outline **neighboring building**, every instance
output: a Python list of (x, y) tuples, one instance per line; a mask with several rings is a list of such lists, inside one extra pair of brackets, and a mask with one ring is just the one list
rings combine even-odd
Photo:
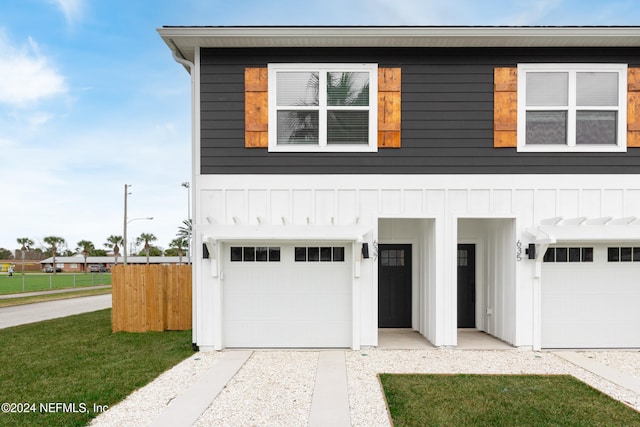
[(10, 259), (12, 260), (0, 260), (0, 272), (8, 272), (9, 267), (12, 266), (14, 270), (14, 274), (21, 273), (23, 269), (27, 272), (40, 271), (41, 267), (40, 266), (39, 261), (29, 260), (21, 261), (23, 260)]
[[(88, 256), (86, 261), (87, 271), (104, 271), (109, 270), (114, 264), (123, 264), (123, 257), (111, 255), (109, 256)], [(64, 272), (85, 272), (85, 260), (83, 255), (77, 256), (56, 256), (55, 261), (56, 267)], [(149, 264), (171, 264), (186, 263), (186, 258), (182, 256), (182, 262), (179, 257), (175, 256), (149, 256)], [(127, 256), (127, 264), (147, 264), (147, 256)], [(39, 262), (41, 263), (42, 269), (53, 268), (53, 258), (50, 257)]]
[(548, 348), (640, 347), (640, 220), (640, 27), (164, 27), (158, 31), (176, 58), (191, 74), (193, 95), (194, 341), (202, 350), (230, 347), (358, 347), (378, 345), (378, 328), (414, 328), (435, 346), (456, 346), (458, 328), (476, 328), (517, 347)]

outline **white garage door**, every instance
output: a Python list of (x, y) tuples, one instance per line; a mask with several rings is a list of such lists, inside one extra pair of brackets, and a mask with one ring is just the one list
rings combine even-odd
[(226, 245), (224, 249), (223, 310), (223, 339), (225, 347), (350, 347), (352, 342), (351, 314), (352, 310), (351, 284), (353, 275), (350, 244), (321, 243), (292, 245), (260, 244)]
[(640, 347), (640, 247), (617, 245), (581, 245), (550, 248), (545, 257), (542, 272), (542, 316), (541, 343), (543, 348), (619, 348)]

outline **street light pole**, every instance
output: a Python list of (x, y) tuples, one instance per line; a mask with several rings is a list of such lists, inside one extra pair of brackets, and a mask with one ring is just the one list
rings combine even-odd
[(124, 210), (123, 233), (123, 265), (127, 265), (127, 206), (128, 192), (128, 188), (131, 186), (125, 183), (124, 188)]
[(123, 265), (127, 265), (127, 233), (128, 223), (137, 220), (153, 220), (153, 217), (143, 217), (128, 219), (127, 214), (127, 202), (129, 191), (128, 193), (128, 188), (132, 186), (132, 185), (125, 184), (124, 191), (124, 210), (123, 233)]

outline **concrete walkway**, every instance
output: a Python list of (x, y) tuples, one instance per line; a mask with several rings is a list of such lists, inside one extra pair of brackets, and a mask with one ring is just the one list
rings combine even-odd
[(109, 294), (100, 295), (59, 300), (6, 307), (0, 308), (0, 329), (25, 324), (31, 323), (93, 311), (110, 308), (112, 303), (112, 296)]
[(316, 378), (311, 407), (308, 426), (311, 427), (319, 427), (330, 426), (334, 427), (351, 426), (349, 401), (347, 383), (347, 375), (345, 361), (345, 352), (337, 350), (328, 350), (319, 352), (319, 357)]
[(553, 353), (559, 357), (596, 375), (640, 395), (640, 380), (627, 374), (625, 374), (614, 368), (610, 367), (590, 358), (586, 357), (578, 351), (557, 351)]
[(253, 351), (227, 351), (217, 362), (214, 366), (184, 393), (171, 402), (169, 406), (149, 425), (152, 427), (191, 427), (205, 411), (226, 385), (241, 368), (251, 355)]
[[(185, 427), (192, 426), (207, 409), (218, 395), (242, 367), (252, 354), (251, 350), (226, 350), (220, 359), (194, 384), (184, 393), (170, 403), (151, 423), (150, 427)], [(321, 350), (319, 354), (316, 377), (308, 423), (308, 427), (351, 427), (350, 410), (347, 383), (347, 377), (344, 350)]]

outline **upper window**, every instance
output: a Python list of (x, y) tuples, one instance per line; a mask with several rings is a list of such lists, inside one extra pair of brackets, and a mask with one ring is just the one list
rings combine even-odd
[(270, 64), (268, 77), (269, 93), (269, 151), (377, 151), (377, 64)]
[(626, 151), (626, 108), (627, 68), (626, 64), (519, 64), (518, 69), (518, 151), (576, 151), (587, 152)]

